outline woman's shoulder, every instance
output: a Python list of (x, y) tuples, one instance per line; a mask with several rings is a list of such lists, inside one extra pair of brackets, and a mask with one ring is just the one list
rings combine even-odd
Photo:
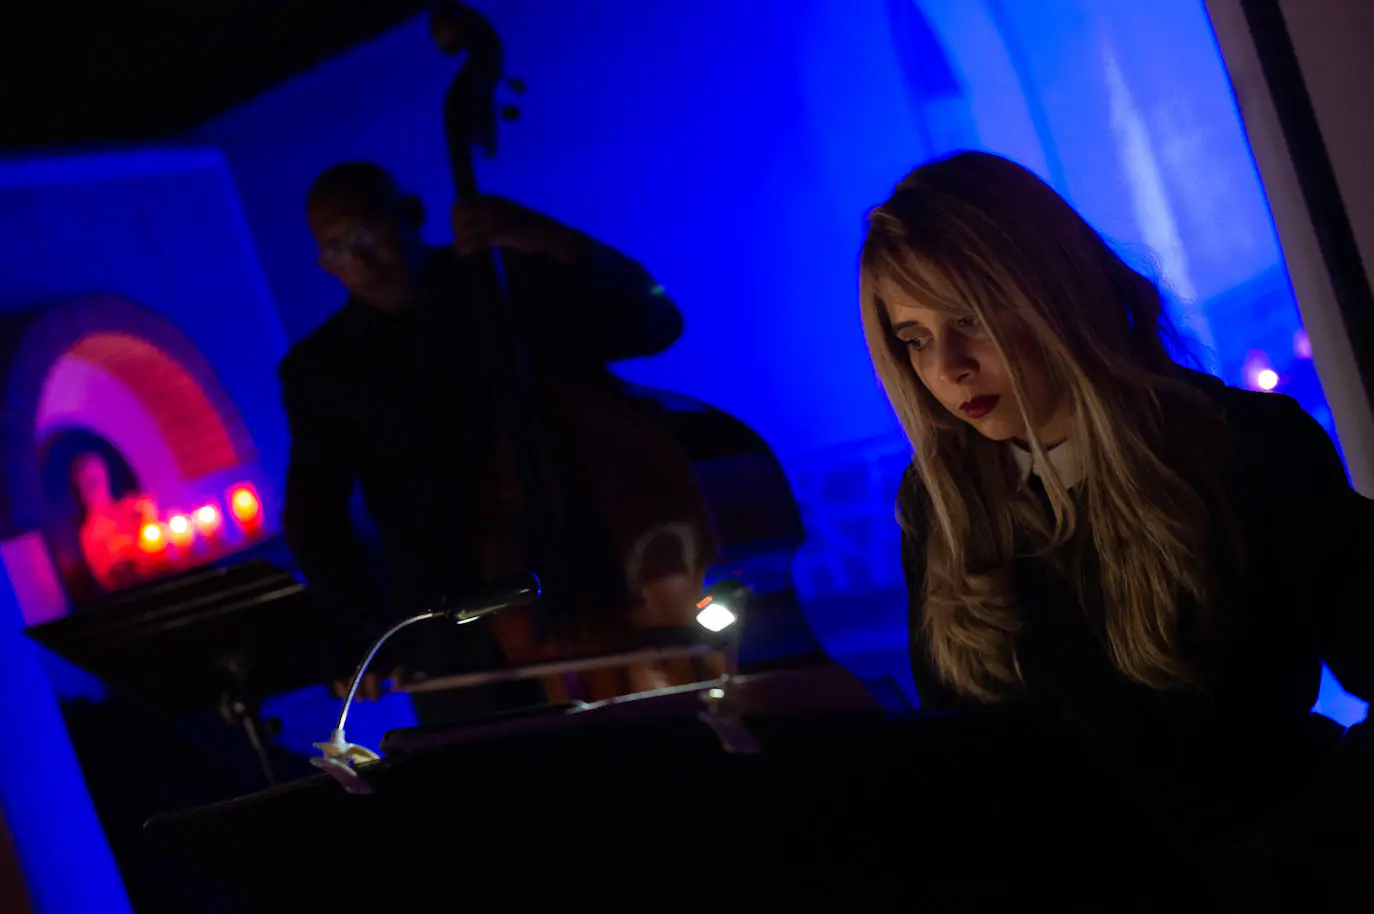
[(1218, 408), (1225, 417), (1228, 425), (1254, 425), (1254, 423), (1297, 422), (1305, 413), (1296, 400), (1284, 393), (1236, 388), (1216, 377), (1199, 371), (1186, 371), (1184, 375), (1184, 381)]
[(1315, 435), (1326, 436), (1325, 430), (1302, 407), (1294, 398), (1278, 392), (1258, 391), (1232, 386), (1213, 376), (1189, 371), (1185, 380), (1216, 407), (1228, 430), (1241, 435), (1252, 434), (1267, 437), (1286, 434), (1310, 439)]
[(1216, 383), (1211, 389), (1211, 396), (1220, 406), (1228, 426), (1241, 430), (1271, 434), (1283, 431), (1309, 431), (1311, 427), (1321, 428), (1303, 409), (1297, 400), (1285, 394), (1276, 392), (1258, 391), (1228, 385), (1212, 379)]
[(1253, 391), (1227, 386), (1224, 405), (1228, 426), (1238, 431), (1262, 438), (1270, 445), (1285, 444), (1334, 452), (1334, 445), (1326, 429), (1292, 397), (1281, 393)]
[(1227, 385), (1214, 377), (1204, 376), (1197, 383), (1210, 400), (1218, 407), (1232, 451), (1247, 466), (1271, 466), (1287, 475), (1301, 476), (1314, 471), (1345, 482), (1345, 472), (1340, 457), (1326, 429), (1303, 408), (1296, 399), (1282, 393), (1254, 391)]

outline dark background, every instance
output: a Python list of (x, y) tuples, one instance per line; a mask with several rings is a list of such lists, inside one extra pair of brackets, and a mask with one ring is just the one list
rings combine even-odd
[(340, 52), (406, 20), (429, 5), (418, 0), (243, 0), (205, 4), (151, 0), (102, 3), (46, 3), (33, 1), (3, 5), (0, 22), (0, 149), (40, 149), (72, 144), (122, 145), (174, 136)]

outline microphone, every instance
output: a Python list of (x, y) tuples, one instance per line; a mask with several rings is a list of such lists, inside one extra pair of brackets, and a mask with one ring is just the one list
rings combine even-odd
[(336, 780), (351, 794), (372, 794), (372, 788), (357, 772), (354, 764), (379, 760), (380, 756), (367, 748), (349, 743), (345, 740), (345, 726), (348, 714), (357, 689), (375, 655), (391, 636), (410, 625), (431, 619), (444, 618), (461, 625), (512, 606), (533, 604), (539, 599), (542, 589), (540, 579), (534, 573), (526, 573), (504, 582), (484, 588), (440, 609), (427, 611), (402, 620), (392, 626), (373, 642), (351, 679), (336, 726), (327, 742), (312, 744), (324, 754), (310, 760), (312, 765), (322, 769)]

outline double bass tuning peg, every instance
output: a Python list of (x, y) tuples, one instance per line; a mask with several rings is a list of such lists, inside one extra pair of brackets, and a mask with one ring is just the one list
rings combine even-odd
[(526, 85), (524, 81), (518, 77), (508, 77), (507, 83), (510, 89), (518, 94), (523, 94), (526, 90)]
[(502, 120), (509, 122), (513, 122), (519, 119), (520, 112), (519, 108), (513, 105), (505, 105), (500, 108), (500, 116)]

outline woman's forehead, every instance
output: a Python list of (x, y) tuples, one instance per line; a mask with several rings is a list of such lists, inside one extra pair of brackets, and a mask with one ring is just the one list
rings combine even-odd
[(966, 313), (970, 307), (961, 293), (936, 270), (925, 269), (918, 272), (905, 270), (878, 277), (875, 286), (876, 295), (883, 303), (891, 320), (896, 323), (900, 313), (902, 320), (916, 320), (924, 323), (935, 316)]
[(917, 300), (898, 291), (893, 294), (882, 296), (882, 301), (890, 324), (894, 327), (906, 324), (920, 324), (928, 327), (939, 322), (942, 313), (926, 306)]

